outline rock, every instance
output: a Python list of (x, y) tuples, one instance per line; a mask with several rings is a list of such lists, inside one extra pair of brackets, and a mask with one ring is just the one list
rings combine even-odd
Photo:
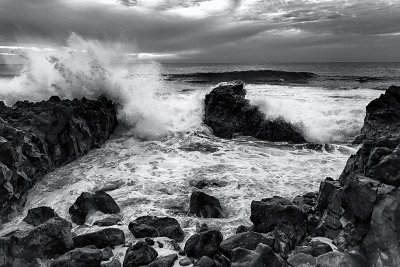
[(302, 253), (298, 253), (290, 257), (287, 261), (291, 267), (311, 267), (316, 266), (316, 259), (312, 256), (311, 255)]
[(4, 267), (12, 266), (14, 259), (12, 250), (13, 246), (13, 242), (10, 237), (0, 237), (0, 266), (6, 266)]
[(178, 259), (178, 255), (176, 254), (170, 254), (172, 255), (162, 256), (164, 257), (159, 257), (153, 262), (147, 265), (144, 266), (148, 267), (170, 267), (174, 266), (175, 261)]
[(97, 101), (84, 99), (71, 101), (70, 100), (56, 101), (52, 100), (33, 103), (26, 101), (19, 101), (12, 107), (0, 106), (0, 189), (0, 204), (1, 208), (0, 215), (3, 222), (8, 222), (13, 214), (22, 207), (26, 200), (26, 193), (36, 182), (40, 177), (58, 167), (66, 164), (85, 154), (92, 148), (97, 147), (106, 141), (117, 125), (117, 107), (110, 101), (103, 97)]
[(338, 251), (333, 251), (328, 253), (321, 255), (316, 258), (317, 264), (318, 267), (361, 267), (349, 254), (340, 252)]
[(101, 267), (121, 267), (122, 265), (118, 259), (113, 259), (112, 261), (104, 263), (101, 264)]
[(197, 216), (207, 218), (223, 218), (224, 216), (224, 212), (223, 214), (222, 208), (218, 199), (212, 196), (206, 194), (200, 191), (194, 191), (191, 196), (190, 199), (190, 213), (194, 214)]
[(241, 225), (237, 228), (236, 233), (237, 234), (238, 234), (250, 231), (252, 230), (252, 228), (247, 226)]
[(207, 187), (224, 187), (228, 185), (228, 182), (226, 181), (222, 181), (215, 179), (205, 180), (205, 179), (203, 180), (190, 182), (190, 184), (199, 189), (203, 189)]
[(39, 207), (28, 210), (27, 216), (22, 220), (34, 226), (37, 226), (45, 222), (51, 218), (58, 217), (59, 217), (55, 211), (52, 208), (43, 206), (44, 207)]
[(399, 222), (400, 208), (400, 189), (397, 188), (380, 198), (374, 207), (371, 220), (369, 231), (362, 243), (371, 264), (377, 266), (400, 266), (400, 226)]
[(322, 241), (309, 241), (311, 242), (306, 241), (301, 244), (301, 245), (296, 247), (295, 250), (295, 254), (302, 253), (311, 255), (315, 257), (329, 252), (332, 251), (332, 247), (329, 244), (321, 242)]
[(74, 243), (76, 247), (84, 247), (90, 245), (94, 245), (98, 248), (103, 248), (111, 246), (115, 246), (120, 245), (125, 243), (125, 236), (123, 231), (117, 228), (108, 228), (95, 232), (82, 234), (74, 237)]
[(290, 247), (293, 247), (301, 242), (307, 230), (307, 214), (303, 212), (300, 208), (293, 204), (288, 200), (278, 197), (274, 197), (272, 198), (268, 198), (261, 201), (252, 201), (251, 206), (251, 220), (254, 224), (254, 231), (262, 233), (267, 233), (276, 230), (284, 233), (291, 241)]
[(340, 182), (332, 179), (333, 178), (328, 177), (324, 180), (326, 181), (321, 182), (318, 194), (316, 206), (317, 210), (321, 211), (325, 210), (330, 202), (331, 197), (335, 191), (341, 188)]
[(221, 242), (220, 247), (221, 252), (229, 258), (231, 258), (233, 250), (237, 248), (244, 248), (250, 250), (254, 250), (260, 244), (264, 244), (273, 247), (275, 239), (274, 236), (267, 234), (262, 234), (254, 232), (244, 232), (246, 233), (237, 234), (230, 237), (226, 239)]
[(167, 237), (175, 240), (179, 242), (183, 241), (184, 237), (184, 233), (180, 226), (179, 222), (176, 219), (169, 217), (143, 216), (138, 218), (134, 221), (129, 224), (129, 230), (133, 233), (136, 238), (151, 237), (156, 237), (158, 236), (163, 237)]
[(298, 143), (305, 142), (304, 138), (294, 126), (281, 118), (271, 119), (267, 119), (265, 114), (260, 111), (258, 107), (251, 105), (249, 100), (245, 99), (246, 92), (243, 81), (235, 81), (227, 83), (221, 83), (205, 96), (205, 108), (204, 123), (212, 128), (214, 134), (219, 137), (226, 138), (231, 138), (236, 134), (240, 134), (246, 136), (253, 136), (260, 139), (272, 141), (285, 141)]
[(193, 235), (186, 241), (184, 251), (188, 257), (196, 258), (200, 258), (203, 256), (207, 256), (211, 258), (218, 252), (219, 246), (223, 239), (223, 237), (220, 231), (211, 229), (203, 232), (197, 233)]
[(299, 196), (298, 196), (293, 199), (292, 203), (300, 208), (303, 212), (308, 213), (310, 213), (315, 205), (318, 195), (318, 193), (312, 192)]
[(206, 256), (202, 256), (194, 265), (194, 266), (199, 267), (215, 267), (215, 265), (214, 261), (210, 258)]
[(182, 258), (179, 262), (180, 265), (183, 266), (187, 266), (192, 264), (192, 260), (189, 258)]
[(108, 247), (107, 247), (103, 249), (102, 252), (102, 261), (107, 261), (113, 257), (114, 256), (112, 248)]
[(179, 255), (183, 255), (181, 256), (185, 255), (185, 253), (180, 246), (177, 241), (173, 240), (170, 240), (169, 242), (175, 251), (177, 251)]
[(146, 242), (139, 241), (134, 245), (129, 247), (126, 252), (123, 264), (123, 267), (134, 267), (139, 266), (146, 265), (152, 262), (157, 258), (158, 254), (156, 250), (145, 243)]
[(12, 256), (14, 261), (14, 265), (18, 266), (17, 262), (23, 266), (33, 264), (37, 258), (42, 259), (49, 259), (62, 254), (74, 248), (71, 230), (71, 223), (59, 217), (55, 217), (38, 226), (28, 230), (15, 232), (11, 234), (10, 239), (13, 242), (7, 244), (12, 246)]
[(148, 245), (153, 246), (155, 244), (154, 240), (150, 239), (152, 238), (147, 238), (146, 236), (145, 241)]
[(121, 218), (117, 217), (106, 217), (106, 218), (99, 220), (95, 221), (93, 224), (93, 225), (97, 225), (102, 227), (107, 226), (111, 226), (116, 225), (121, 222)]
[(54, 260), (50, 262), (50, 267), (95, 267), (100, 266), (102, 259), (102, 253), (100, 249), (77, 248), (73, 250), (66, 253)]
[(120, 208), (112, 197), (103, 191), (98, 191), (94, 193), (96, 194), (91, 194), (87, 192), (83, 192), (77, 199), (73, 205), (69, 209), (69, 214), (70, 212), (72, 222), (81, 225), (85, 223), (86, 217), (89, 212), (98, 210), (104, 213), (109, 214), (115, 214), (120, 212)]
[(135, 237), (136, 238), (154, 237), (158, 237), (159, 235), (159, 234), (156, 228), (150, 226), (145, 224), (139, 224), (132, 222), (130, 222), (128, 227), (130, 231)]
[(255, 267), (280, 267), (282, 266), (278, 258), (269, 246), (263, 244), (259, 244), (255, 250), (249, 250), (242, 248), (237, 248), (233, 250), (232, 255), (232, 267), (250, 267), (248, 266)]
[(219, 254), (215, 254), (213, 258), (213, 259), (215, 266), (216, 267), (229, 267), (231, 266), (231, 262), (224, 256)]

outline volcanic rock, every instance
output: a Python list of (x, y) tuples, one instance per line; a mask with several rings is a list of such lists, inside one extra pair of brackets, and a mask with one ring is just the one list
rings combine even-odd
[(117, 107), (109, 100), (103, 97), (98, 100), (76, 99), (59, 101), (54, 98), (48, 101), (33, 103), (26, 101), (18, 101), (11, 107), (7, 107), (1, 101), (0, 110), (0, 214), (3, 222), (9, 221), (12, 214), (19, 210), (26, 200), (26, 193), (38, 180), (42, 176), (55, 168), (68, 163), (85, 154), (92, 148), (99, 147), (110, 135), (117, 125)]
[(135, 244), (127, 249), (124, 260), (123, 265), (123, 267), (134, 267), (139, 266), (146, 265), (152, 262), (157, 258), (158, 254), (156, 250), (150, 246), (145, 243), (145, 242), (140, 241)]
[(102, 260), (102, 253), (100, 249), (77, 248), (73, 250), (66, 253), (54, 260), (50, 262), (50, 267), (99, 267)]
[(190, 199), (190, 213), (194, 214), (197, 216), (207, 218), (223, 218), (224, 216), (224, 212), (223, 214), (222, 208), (218, 199), (212, 196), (206, 194), (200, 191), (194, 191), (191, 196)]
[(133, 234), (136, 238), (151, 237), (166, 237), (170, 238), (179, 242), (183, 241), (184, 237), (184, 233), (180, 226), (179, 222), (176, 219), (169, 217), (143, 216), (138, 218), (129, 224), (129, 229)]
[(185, 252), (188, 257), (196, 258), (200, 258), (203, 256), (207, 256), (211, 258), (217, 253), (219, 249), (219, 245), (220, 245), (223, 239), (221, 232), (217, 230), (212, 229), (210, 230), (204, 231), (193, 235), (186, 241), (184, 249)]
[(54, 217), (59, 217), (57, 213), (51, 208), (50, 207), (42, 206), (43, 207), (39, 207), (28, 210), (27, 216), (22, 220), (34, 226), (37, 226), (41, 224)]
[(263, 244), (259, 244), (255, 250), (250, 250), (242, 248), (237, 248), (233, 250), (232, 255), (232, 267), (246, 267), (250, 266), (255, 267), (280, 267), (282, 266), (278, 258), (269, 246)]
[(236, 134), (247, 136), (253, 136), (260, 139), (272, 141), (285, 141), (297, 143), (305, 142), (304, 138), (294, 126), (280, 118), (272, 119), (267, 119), (265, 114), (260, 111), (258, 107), (251, 105), (249, 100), (245, 99), (246, 92), (243, 81), (232, 81), (234, 82), (221, 83), (205, 96), (205, 110), (204, 123), (211, 127), (216, 136), (224, 138), (231, 138)]
[(125, 236), (123, 231), (117, 228), (107, 228), (96, 232), (87, 233), (80, 235), (74, 237), (74, 243), (76, 247), (84, 247), (89, 245), (93, 245), (100, 249), (100, 248), (104, 248), (110, 246), (115, 246), (120, 245), (125, 243)]
[(174, 266), (175, 261), (178, 259), (178, 255), (176, 254), (170, 254), (172, 255), (162, 256), (164, 257), (159, 257), (154, 261), (147, 265), (144, 266), (146, 267), (170, 267)]

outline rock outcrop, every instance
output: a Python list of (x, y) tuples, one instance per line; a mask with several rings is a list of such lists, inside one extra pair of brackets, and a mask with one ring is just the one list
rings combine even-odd
[(11, 215), (17, 211), (24, 204), (26, 193), (40, 177), (55, 168), (70, 162), (85, 154), (92, 148), (98, 147), (108, 138), (117, 125), (117, 108), (111, 101), (103, 97), (98, 100), (76, 99), (72, 100), (62, 100), (53, 96), (49, 100), (36, 103), (25, 101), (18, 101), (11, 107), (6, 106), (0, 100), (0, 213), (2, 221), (8, 221)]
[(260, 139), (272, 141), (284, 141), (297, 143), (301, 143), (306, 141), (299, 131), (291, 124), (285, 121), (281, 118), (267, 119), (265, 114), (260, 111), (258, 107), (251, 105), (249, 100), (245, 99), (246, 92), (243, 81), (233, 81), (235, 82), (222, 83), (212, 90), (205, 98), (205, 108), (204, 123), (212, 128), (214, 134), (219, 137), (226, 138), (231, 138), (235, 135), (253, 136)]

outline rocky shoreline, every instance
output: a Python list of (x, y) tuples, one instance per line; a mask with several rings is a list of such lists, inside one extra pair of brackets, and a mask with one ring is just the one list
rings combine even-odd
[[(32, 226), (28, 229), (12, 232), (0, 238), (0, 266), (40, 266), (41, 262), (53, 266), (205, 266), (232, 267), (247, 266), (299, 267), (304, 266), (400, 266), (400, 260), (400, 159), (400, 87), (391, 86), (381, 97), (368, 104), (364, 127), (356, 141), (363, 143), (357, 154), (350, 157), (344, 170), (338, 179), (326, 178), (321, 184), (318, 192), (310, 192), (290, 200), (277, 196), (253, 201), (251, 205), (251, 220), (254, 225), (238, 227), (235, 235), (225, 238), (218, 229), (211, 228), (204, 224), (199, 227), (194, 235), (186, 237), (177, 219), (170, 217), (143, 216), (135, 219), (127, 225), (121, 224), (118, 204), (104, 191), (82, 193), (68, 211), (74, 224), (83, 225), (88, 214), (97, 211), (110, 215), (94, 224), (101, 228), (93, 232), (76, 235), (72, 233), (72, 223), (60, 217), (49, 207), (39, 207), (29, 211), (24, 221)], [(205, 123), (210, 116), (214, 122), (227, 122), (226, 128), (233, 134), (241, 134), (247, 125), (231, 126), (235, 119), (243, 120), (243, 111), (249, 111), (256, 119), (255, 128), (259, 129), (266, 122), (258, 120), (258, 111), (244, 99), (243, 84), (235, 82), (221, 86), (206, 97), (206, 105), (227, 100), (227, 107), (238, 104), (239, 108), (226, 108), (219, 113), (206, 110)], [(225, 214), (217, 198), (195, 190), (188, 199), (190, 215), (207, 218), (224, 218)], [(115, 247), (127, 247), (122, 261), (112, 252)], [(120, 229), (128, 230), (135, 238), (135, 244), (126, 242), (126, 233)], [(173, 249), (170, 254), (161, 253), (166, 247)], [(186, 240), (183, 250), (179, 244)], [(228, 114), (235, 110), (234, 117)]]
[(117, 106), (103, 96), (97, 100), (90, 100), (86, 99), (62, 100), (57, 96), (53, 96), (49, 100), (36, 103), (25, 101), (18, 101), (10, 108), (0, 101), (0, 194), (0, 214), (2, 222), (7, 222), (24, 204), (27, 191), (31, 188), (40, 177), (58, 167), (68, 163), (87, 153), (90, 149), (98, 147), (106, 141), (117, 125)]

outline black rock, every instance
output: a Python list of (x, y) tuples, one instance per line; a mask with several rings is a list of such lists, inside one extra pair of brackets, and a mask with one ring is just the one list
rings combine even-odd
[(112, 261), (103, 263), (102, 262), (101, 267), (120, 267), (122, 266), (121, 262), (117, 259), (113, 259)]
[(69, 209), (69, 214), (70, 212), (72, 222), (81, 225), (85, 223), (86, 217), (89, 212), (98, 210), (104, 213), (109, 214), (115, 214), (120, 212), (120, 208), (112, 197), (103, 191), (99, 191), (94, 194), (91, 194), (87, 192), (83, 192), (77, 199), (73, 205)]
[(175, 240), (179, 242), (183, 241), (184, 237), (184, 233), (180, 226), (179, 222), (176, 219), (169, 217), (143, 216), (138, 218), (129, 224), (129, 230), (133, 233), (136, 238), (151, 237), (156, 237), (158, 236), (163, 237), (167, 237)]
[(110, 101), (104, 98), (95, 101), (91, 100), (74, 101), (66, 100), (60, 101), (58, 97), (53, 97), (48, 101), (33, 103), (26, 101), (18, 101), (12, 108), (0, 104), (0, 178), (0, 185), (3, 189), (0, 193), (1, 218), (4, 223), (11, 219), (9, 215), (20, 209), (26, 200), (26, 193), (37, 181), (40, 177), (58, 167), (66, 164), (85, 154), (92, 148), (97, 147), (106, 141), (117, 125), (117, 107)]
[(114, 256), (113, 251), (111, 247), (107, 247), (103, 249), (102, 252), (102, 261), (107, 261), (113, 257)]
[(93, 225), (97, 225), (102, 227), (107, 226), (111, 226), (116, 225), (121, 222), (121, 218), (117, 217), (106, 217), (106, 218), (99, 220), (95, 221), (93, 224)]
[(148, 245), (153, 246), (155, 243), (155, 241), (150, 238), (146, 237), (145, 240), (145, 241)]
[(210, 258), (206, 256), (202, 256), (194, 265), (196, 267), (215, 267), (215, 262)]
[(156, 250), (144, 242), (140, 241), (134, 245), (128, 248), (126, 252), (123, 264), (123, 267), (134, 267), (139, 266), (146, 265), (152, 262), (157, 258), (158, 254)]
[(280, 267), (282, 266), (278, 258), (269, 246), (263, 244), (259, 244), (255, 250), (249, 250), (242, 248), (236, 248), (232, 253), (232, 267), (267, 267), (265, 266), (272, 267)]
[(98, 249), (77, 248), (73, 250), (66, 253), (54, 260), (50, 262), (50, 267), (99, 267), (102, 260), (102, 251)]
[(50, 219), (55, 217), (59, 217), (57, 213), (51, 208), (50, 207), (42, 206), (43, 207), (39, 207), (28, 210), (28, 214), (27, 215), (23, 220), (29, 224), (36, 226), (37, 226), (45, 222)]
[(177, 259), (178, 259), (178, 255), (176, 254), (170, 254), (172, 255), (162, 256), (164, 257), (159, 257), (154, 261), (147, 265), (144, 266), (148, 267), (172, 267)]
[(237, 234), (230, 237), (226, 239), (221, 242), (220, 247), (221, 252), (229, 258), (231, 258), (233, 250), (240, 247), (245, 249), (254, 250), (259, 244), (263, 244), (267, 245), (271, 247), (274, 245), (275, 237), (269, 234), (262, 234), (254, 232), (244, 232), (246, 233)]
[(284, 233), (290, 240), (290, 247), (294, 248), (294, 246), (302, 241), (307, 229), (307, 214), (303, 212), (300, 208), (293, 204), (288, 200), (278, 197), (274, 197), (272, 198), (268, 198), (261, 201), (253, 201), (251, 204), (251, 216), (250, 218), (254, 224), (254, 231), (262, 233), (267, 233), (276, 230)]
[(274, 141), (285, 141), (298, 143), (305, 142), (304, 138), (294, 126), (280, 118), (272, 119), (266, 119), (266, 116), (255, 106), (250, 104), (249, 100), (245, 99), (246, 92), (243, 81), (234, 81), (227, 83), (221, 83), (208, 94), (205, 96), (205, 110), (204, 123), (212, 128), (215, 135), (224, 138), (232, 138), (234, 134), (239, 134), (247, 136), (253, 136), (260, 139)]
[(223, 214), (222, 208), (218, 199), (212, 196), (206, 194), (200, 191), (194, 191), (191, 196), (190, 199), (190, 212), (195, 215), (200, 217), (209, 218), (223, 218), (224, 216), (224, 212)]
[(125, 243), (125, 236), (123, 231), (119, 229), (115, 228), (107, 228), (96, 232), (87, 233), (80, 235), (74, 237), (74, 243), (76, 247), (84, 247), (90, 245), (94, 245), (98, 248), (102, 248), (120, 245)]
[(223, 239), (223, 237), (220, 231), (211, 229), (211, 230), (204, 231), (193, 235), (186, 241), (184, 251), (188, 257), (196, 258), (200, 258), (203, 256), (207, 256), (211, 258), (218, 252), (219, 246)]

